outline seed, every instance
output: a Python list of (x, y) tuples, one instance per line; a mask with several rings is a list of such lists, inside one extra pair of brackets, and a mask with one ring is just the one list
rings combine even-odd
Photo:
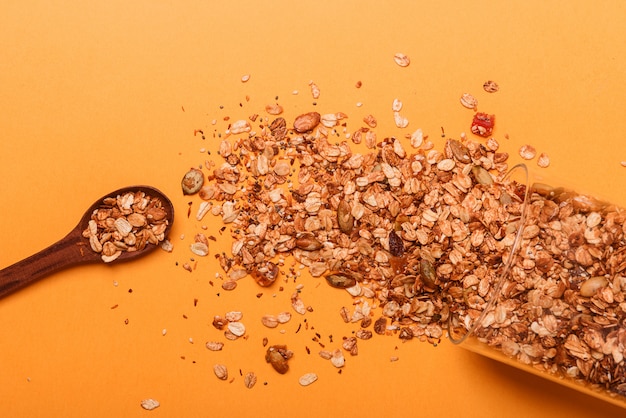
[(334, 273), (325, 276), (326, 279), (329, 285), (336, 288), (346, 289), (356, 285), (357, 281), (353, 276), (343, 273)]
[(318, 377), (315, 373), (306, 373), (299, 378), (299, 384), (303, 386), (307, 386), (311, 384), (316, 381), (317, 381)]
[(491, 185), (494, 181), (493, 178), (489, 172), (481, 166), (473, 166), (472, 168), (472, 172), (476, 180), (479, 184), (487, 185)]
[(241, 82), (244, 83), (248, 81), (249, 81), (250, 77), (250, 75), (248, 74), (246, 74), (241, 77)]
[(197, 193), (201, 189), (204, 182), (204, 176), (201, 170), (194, 168), (192, 168), (185, 174), (181, 183), (182, 188), (184, 195), (191, 195)]
[(459, 141), (454, 139), (450, 139), (447, 141), (447, 145), (448, 145), (452, 154), (456, 160), (463, 163), (467, 163), (471, 162), (471, 159), (469, 151), (466, 146)]
[(296, 247), (303, 250), (310, 251), (314, 251), (318, 250), (322, 247), (322, 243), (318, 240), (311, 234), (307, 234), (297, 238), (295, 242)]
[(407, 67), (410, 63), (410, 58), (406, 55), (402, 53), (397, 53), (394, 55), (394, 59), (395, 63), (401, 67)]

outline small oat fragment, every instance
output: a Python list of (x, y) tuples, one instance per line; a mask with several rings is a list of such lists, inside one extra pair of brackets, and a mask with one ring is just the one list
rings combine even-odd
[(331, 362), (336, 368), (340, 368), (344, 366), (345, 364), (345, 358), (341, 349), (337, 349), (332, 353)]
[(153, 410), (159, 407), (161, 405), (160, 404), (157, 400), (153, 399), (145, 399), (141, 401), (141, 407), (147, 410)]
[(522, 158), (526, 160), (530, 160), (534, 158), (536, 155), (536, 150), (533, 146), (529, 145), (522, 145), (519, 150), (519, 154)]
[(495, 81), (489, 80), (483, 84), (483, 88), (486, 92), (491, 93), (497, 92), (499, 90), (499, 86)]
[(407, 67), (410, 63), (410, 58), (406, 55), (403, 53), (396, 53), (394, 56), (394, 60), (397, 65), (401, 67)]
[(472, 95), (468, 93), (463, 93), (460, 99), (460, 103), (466, 108), (475, 110), (477, 108), (478, 104), (478, 100)]
[(276, 316), (278, 323), (283, 324), (289, 322), (291, 318), (291, 313), (286, 311), (280, 313)]
[(168, 252), (172, 252), (174, 247), (173, 244), (167, 239), (162, 242), (161, 247), (162, 250)]
[(241, 77), (241, 82), (244, 83), (248, 81), (249, 81), (250, 77), (250, 75), (248, 74), (246, 74)]
[(375, 128), (377, 125), (377, 121), (375, 117), (373, 115), (369, 114), (363, 118), (363, 121), (371, 128)]
[(278, 115), (283, 113), (283, 107), (280, 105), (276, 103), (274, 104), (267, 104), (265, 108), (266, 112), (272, 115)]
[(221, 351), (224, 345), (224, 343), (215, 341), (210, 341), (206, 342), (206, 348), (211, 351)]
[(423, 143), (424, 137), (423, 132), (421, 128), (419, 128), (411, 134), (410, 141), (412, 148), (416, 148), (420, 147)]
[(401, 109), (402, 111), (403, 103), (400, 99), (395, 98), (392, 103), (392, 111), (397, 112), (399, 112)]
[(315, 382), (318, 378), (317, 374), (310, 372), (312, 373), (307, 373), (303, 375), (299, 378), (299, 384), (303, 386), (307, 386)]
[(547, 167), (550, 165), (550, 160), (549, 156), (545, 153), (541, 153), (538, 157), (537, 161), (537, 165), (542, 168), (546, 168)]
[(399, 128), (403, 128), (407, 127), (409, 122), (407, 118), (403, 116), (398, 112), (394, 112), (394, 121), (397, 127)]
[(309, 83), (313, 99), (318, 99), (320, 96), (320, 90), (318, 86), (312, 81), (309, 82)]

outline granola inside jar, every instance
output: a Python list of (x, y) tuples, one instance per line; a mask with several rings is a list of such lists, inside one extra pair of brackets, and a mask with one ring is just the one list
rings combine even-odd
[(451, 325), (451, 340), (471, 350), (616, 404), (626, 407), (626, 373), (624, 359), (626, 343), (626, 305), (624, 295), (626, 291), (626, 210), (587, 194), (579, 193), (570, 188), (551, 185), (557, 183), (534, 178), (530, 184), (525, 223), (519, 238), (519, 250), (513, 254), (507, 274), (503, 278), (497, 297), (481, 316), (480, 323), (468, 328), (463, 320), (470, 314), (469, 310), (461, 314), (460, 320)]

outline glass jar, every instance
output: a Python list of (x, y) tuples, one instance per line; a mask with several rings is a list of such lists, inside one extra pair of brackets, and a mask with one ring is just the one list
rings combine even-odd
[(499, 279), (493, 283), (489, 296), (479, 309), (468, 305), (458, 305), (449, 320), (449, 337), (453, 342), (473, 351), (626, 408), (626, 363), (624, 359), (626, 341), (626, 210), (591, 196), (540, 178), (537, 174), (528, 175), (526, 168), (515, 167), (511, 173), (528, 185), (518, 231), (513, 247), (502, 264)]

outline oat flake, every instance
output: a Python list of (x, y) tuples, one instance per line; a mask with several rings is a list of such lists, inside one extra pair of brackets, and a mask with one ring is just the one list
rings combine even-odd
[(523, 145), (519, 150), (519, 154), (523, 159), (528, 160), (532, 160), (536, 155), (536, 150), (533, 146), (529, 145)]

